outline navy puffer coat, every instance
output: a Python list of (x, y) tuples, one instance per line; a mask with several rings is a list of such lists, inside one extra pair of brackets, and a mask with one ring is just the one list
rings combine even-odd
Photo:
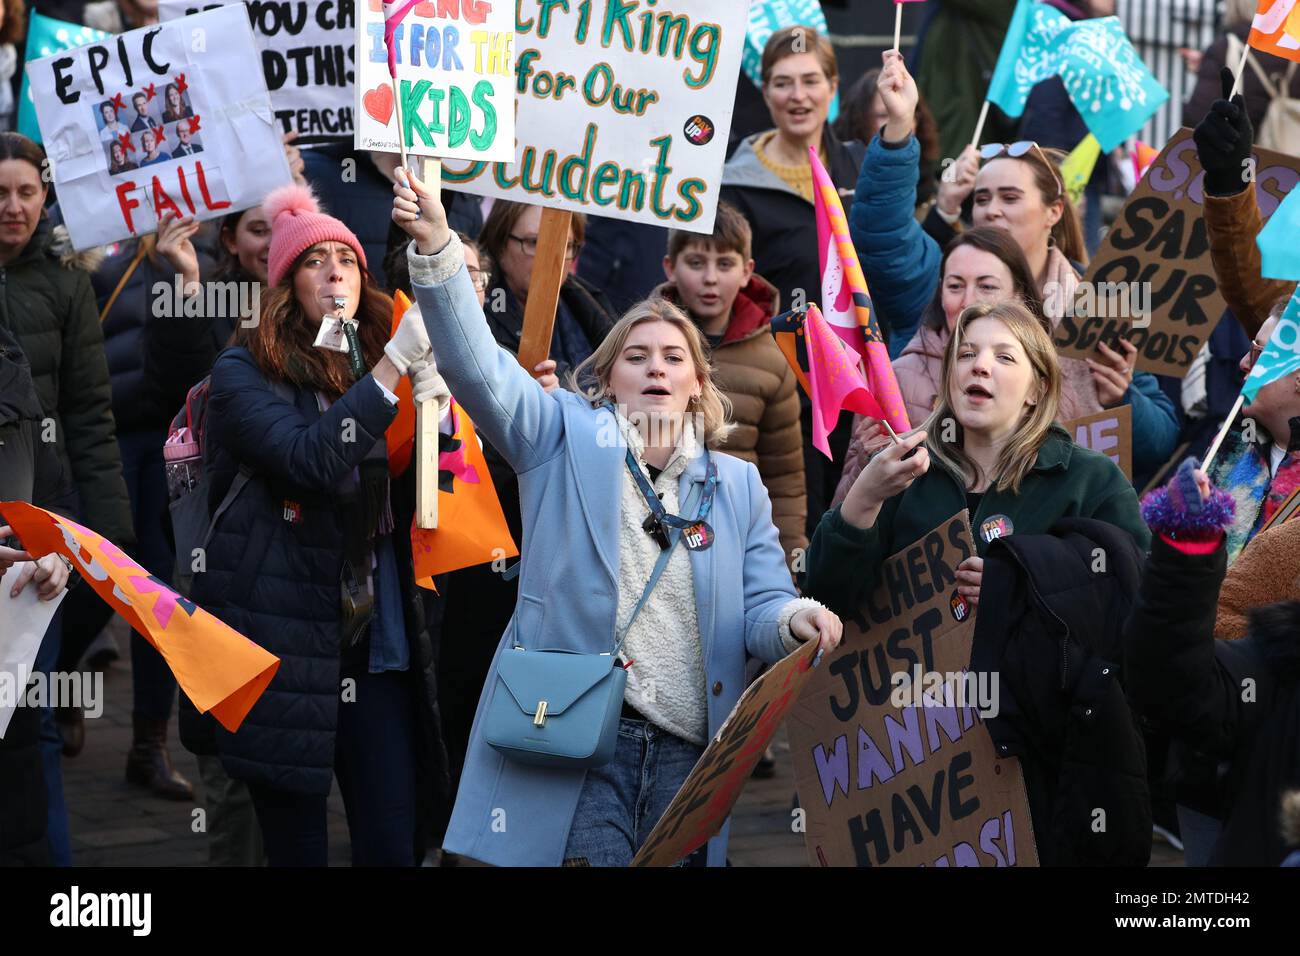
[[(253, 477), (217, 520), (206, 554), (206, 570), (194, 576), (194, 600), (282, 661), (277, 673), (236, 734), (218, 731), (218, 746), (227, 772), (234, 778), (298, 793), (328, 794), (333, 770), (340, 690), (340, 577), (344, 559), (344, 532), (336, 489), (378, 442), (397, 413), (368, 374), (322, 413), (313, 392), (270, 384), (245, 348), (225, 350), (213, 366), (207, 423), (211, 482), (210, 510), (216, 511), (241, 467)], [(400, 572), (404, 623), (411, 650), (412, 693), (418, 695), (417, 763), (422, 808), (447, 795), (447, 770), (438, 709), (435, 669), (440, 606), (433, 594), (415, 585), (409, 535), (414, 507), (414, 468), (392, 483), (395, 555)]]

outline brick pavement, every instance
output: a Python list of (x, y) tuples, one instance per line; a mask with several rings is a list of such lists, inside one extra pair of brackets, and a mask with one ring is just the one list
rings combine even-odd
[[(206, 836), (193, 830), (195, 805), (160, 800), (124, 781), (124, 765), (131, 738), (129, 657), (125, 656), (106, 671), (104, 713), (99, 719), (87, 721), (87, 745), (79, 757), (64, 760), (64, 781), (72, 836), (74, 866), (199, 866), (207, 862)], [(784, 729), (775, 742), (778, 769), (773, 779), (752, 781), (743, 794), (733, 816), (729, 855), (734, 866), (806, 866), (807, 862), (801, 835), (792, 830), (793, 778)], [(347, 865), (349, 859), (346, 824), (341, 799), (335, 789), (329, 801), (330, 865)], [(197, 761), (177, 741), (173, 720), (170, 747), (175, 766), (201, 791)], [(1159, 842), (1153, 853), (1152, 866), (1181, 866), (1181, 854)], [(125, 651), (128, 646), (125, 633), (119, 630), (118, 646)]]

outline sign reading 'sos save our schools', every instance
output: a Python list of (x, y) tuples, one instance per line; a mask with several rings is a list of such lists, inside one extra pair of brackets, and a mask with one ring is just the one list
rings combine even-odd
[(712, 230), (747, 21), (746, 3), (693, 0), (654, 3), (649, 0), (516, 0), (514, 92), (517, 104), (515, 162), (444, 160), (443, 184), (471, 193), (701, 232)]

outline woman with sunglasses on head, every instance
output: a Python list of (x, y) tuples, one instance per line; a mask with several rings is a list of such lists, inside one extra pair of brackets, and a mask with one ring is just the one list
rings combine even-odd
[[(874, 302), (884, 321), (896, 328), (916, 329), (940, 278), (940, 249), (911, 216), (919, 149), (913, 132), (917, 88), (898, 54), (886, 50), (878, 90), (891, 117), (869, 147), (848, 220)], [(1029, 142), (984, 147), (985, 163), (980, 167), (981, 152), (969, 147), (955, 162), (947, 181), (941, 182), (937, 209), (956, 225), (964, 197), (974, 191), (974, 225), (1006, 230), (1021, 248), (1044, 302), (1044, 312), (1055, 326), (1071, 303), (1087, 258), (1076, 211), (1067, 198), (1057, 165), (1059, 158)], [(1168, 459), (1178, 435), (1174, 409), (1153, 375), (1135, 371), (1136, 348), (1121, 339), (1113, 347), (1100, 342), (1096, 359), (1061, 359), (1063, 378), (1063, 420), (1123, 404), (1132, 405), (1134, 464), (1138, 476), (1157, 469)]]

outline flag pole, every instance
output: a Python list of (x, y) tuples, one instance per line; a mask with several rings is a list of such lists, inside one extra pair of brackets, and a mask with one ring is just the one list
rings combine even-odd
[(1244, 403), (1245, 398), (1244, 391), (1238, 398), (1208, 450), (1200, 468), (1208, 473), (1210, 465), (1220, 448), (1233, 422)]
[(896, 18), (894, 36), (894, 52), (900, 52), (901, 32), (903, 5), (899, 0), (895, 0), (896, 12)]
[(1229, 102), (1235, 97), (1240, 90), (1243, 76), (1249, 54), (1250, 47), (1248, 42), (1242, 46), (1244, 48), (1235, 72), (1234, 83), (1231, 92), (1228, 97)]
[(990, 100), (986, 99), (983, 104), (974, 135), (971, 142), (971, 147), (978, 147), (986, 121), (990, 106)]

